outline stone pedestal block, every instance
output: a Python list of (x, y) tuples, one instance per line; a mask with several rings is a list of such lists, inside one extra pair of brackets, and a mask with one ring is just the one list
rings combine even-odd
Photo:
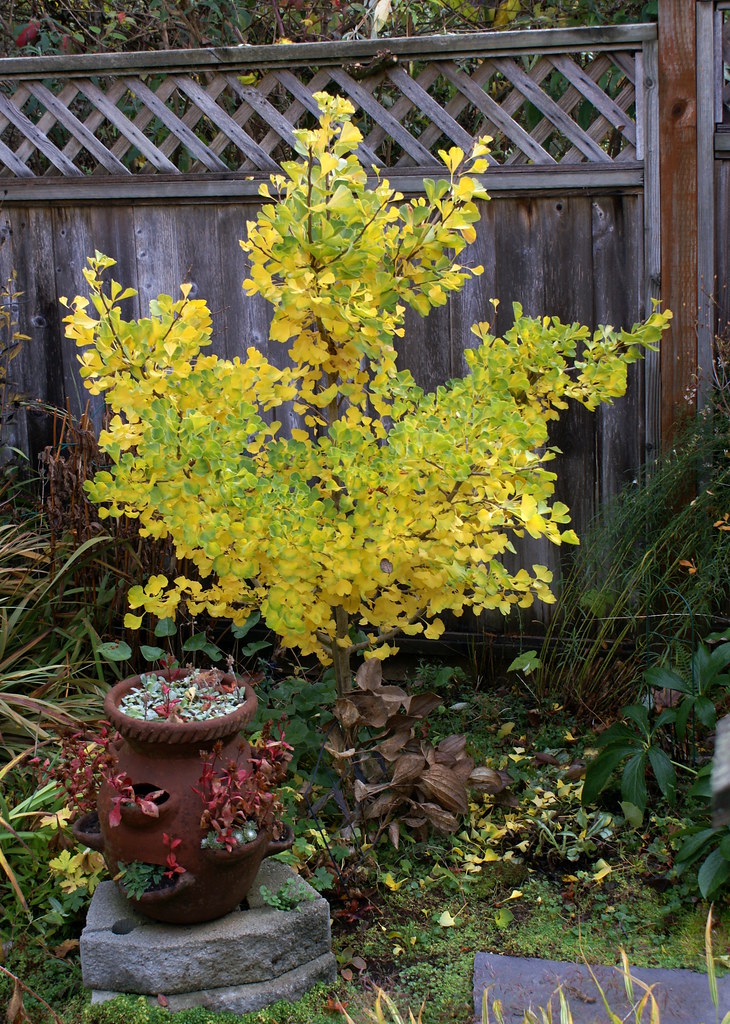
[[(123, 993), (167, 997), (171, 1011), (199, 1005), (215, 1011), (251, 1012), (279, 999), (297, 1000), (318, 981), (333, 982), (336, 976), (336, 961), (330, 950), (329, 904), (285, 864), (265, 860), (248, 897), (249, 910), (237, 910), (213, 922), (189, 926), (155, 923), (134, 912), (112, 881), (103, 883), (95, 891), (80, 942), (83, 984), (92, 990), (92, 1002), (101, 1002)], [(278, 911), (265, 904), (259, 890), (262, 884), (275, 894), (291, 879), (295, 879), (303, 898), (295, 910)]]

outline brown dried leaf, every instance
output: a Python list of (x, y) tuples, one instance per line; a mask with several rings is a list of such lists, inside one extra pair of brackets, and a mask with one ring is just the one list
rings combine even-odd
[(389, 775), (388, 766), (383, 763), (383, 759), (366, 750), (358, 751), (357, 763), (359, 768), (358, 778), (369, 784), (377, 784), (389, 781)]
[(396, 759), (411, 737), (410, 730), (400, 731), (395, 733), (376, 745), (375, 749), (386, 761), (392, 761)]
[(367, 963), (360, 955), (356, 955), (351, 958), (350, 964), (351, 963), (353, 967), (361, 973), (367, 969)]
[(390, 708), (391, 712), (385, 725), (385, 730), (392, 733), (401, 732), (408, 730), (412, 739), (413, 728), (418, 724), (420, 720), (405, 714), (398, 708)]
[(507, 784), (500, 772), (486, 766), (481, 766), (473, 769), (467, 781), (469, 788), (473, 789), (482, 794), (489, 794), (494, 795), (500, 793), (505, 789)]
[(371, 820), (384, 817), (400, 803), (402, 798), (391, 791), (387, 791), (378, 796), (370, 805), (366, 806), (362, 812), (365, 820)]
[(158, 1004), (162, 1007), (169, 1007), (169, 999), (163, 994), (157, 994), (157, 1000)]
[(369, 797), (369, 786), (364, 783), (359, 779), (356, 779), (353, 788), (353, 793), (356, 803), (361, 803)]
[(466, 789), (464, 783), (459, 780), (449, 768), (435, 764), (430, 766), (418, 781), (417, 786), (426, 796), (443, 807), (458, 814), (466, 814), (468, 806)]
[(399, 848), (400, 828), (397, 821), (391, 821), (388, 827), (388, 835), (393, 846), (397, 851)]
[(533, 757), (533, 765), (544, 765), (559, 766), (560, 762), (556, 756), (548, 752), (539, 752)]
[(338, 722), (337, 727), (333, 727), (328, 734), (328, 746), (330, 750), (338, 751), (342, 751), (345, 745), (343, 733)]
[(428, 802), (422, 802), (416, 806), (416, 810), (423, 812), (434, 829), (443, 834), (451, 834), (456, 832), (459, 827), (459, 821), (453, 814), (436, 804)]
[(381, 686), (382, 680), (382, 664), (380, 660), (376, 658), (371, 658), (363, 662), (356, 674), (355, 680), (358, 687), (363, 690), (372, 690)]
[(22, 989), (17, 977), (14, 981), (12, 994), (6, 1010), (6, 1018), (7, 1024), (27, 1024), (29, 1020), (24, 1007)]
[(356, 693), (352, 695), (350, 703), (358, 710), (358, 724), (366, 725), (372, 728), (379, 729), (386, 725), (391, 712), (387, 703), (380, 699), (380, 695), (371, 693)]
[(418, 817), (411, 815), (401, 818), (402, 823), (408, 827), (414, 829), (422, 827), (428, 820), (425, 815)]
[(338, 760), (347, 760), (356, 754), (356, 748), (343, 749), (339, 749), (329, 744), (325, 745), (325, 750), (333, 757)]
[(403, 703), (404, 709), (406, 713), (418, 719), (423, 719), (434, 710), (442, 704), (442, 700), (436, 693), (428, 692), (406, 697)]
[(461, 782), (466, 786), (466, 784), (474, 768), (474, 762), (472, 758), (468, 756), (463, 756), (454, 763), (450, 768), (456, 777)]
[(463, 734), (453, 734), (443, 739), (438, 745), (436, 753), (436, 759), (438, 763), (447, 764), (457, 760), (465, 754), (466, 738)]
[(413, 784), (426, 768), (427, 763), (421, 754), (413, 753), (404, 753), (394, 762), (391, 784), (394, 786), (404, 786)]
[(575, 761), (567, 768), (563, 774), (564, 778), (570, 781), (576, 781), (585, 775), (586, 765), (580, 761)]
[(390, 715), (398, 712), (401, 708), (408, 700), (408, 696), (405, 690), (398, 686), (394, 685), (387, 685), (379, 688), (374, 694), (377, 698), (381, 699), (389, 710)]
[(335, 709), (334, 713), (338, 720), (345, 729), (349, 729), (356, 725), (360, 718), (360, 713), (353, 701), (347, 698), (338, 698), (335, 703)]
[(429, 764), (432, 765), (436, 763), (436, 751), (432, 744), (427, 740), (423, 740), (421, 743), (421, 750), (423, 755)]
[(53, 952), (54, 956), (61, 959), (65, 958), (69, 953), (78, 949), (80, 944), (78, 939), (67, 939), (55, 947), (54, 946)]
[(366, 784), (356, 778), (354, 785), (354, 797), (357, 803), (361, 803), (375, 795), (382, 792), (390, 787), (390, 783), (386, 782), (382, 784)]

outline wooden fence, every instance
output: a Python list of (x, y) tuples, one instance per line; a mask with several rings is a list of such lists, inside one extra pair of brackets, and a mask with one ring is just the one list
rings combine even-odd
[[(118, 260), (117, 277), (140, 292), (129, 311), (145, 310), (149, 299), (188, 280), (214, 311), (214, 351), (231, 356), (253, 344), (268, 350), (267, 305), (244, 297), (240, 285), (247, 269), (238, 242), (259, 207), (258, 186), (290, 156), (293, 129), (313, 124), (316, 90), (337, 91), (353, 100), (364, 136), (360, 157), (405, 192), (417, 192), (424, 178), (439, 174), (438, 149), (456, 144), (467, 150), (478, 135), (493, 135), (492, 165), (483, 179), (493, 198), (484, 206), (472, 255), (486, 272), (424, 321), (410, 316), (400, 359), (427, 388), (463, 371), (470, 324), (488, 316), (492, 296), (501, 299), (498, 328), (507, 326), (512, 301), (520, 301), (529, 313), (554, 313), (567, 320), (630, 324), (646, 312), (653, 297), (673, 297), (693, 274), (694, 292), (685, 293), (672, 342), (634, 371), (626, 398), (595, 416), (573, 409), (553, 435), (561, 449), (559, 497), (571, 506), (577, 531), (584, 529), (602, 499), (616, 491), (658, 447), (714, 330), (715, 302), (727, 321), (730, 313), (723, 288), (712, 288), (698, 329), (700, 285), (728, 268), (728, 230), (718, 223), (709, 275), (706, 247), (698, 252), (698, 217), (711, 237), (715, 202), (724, 210), (730, 185), (721, 129), (723, 64), (720, 46), (727, 3), (664, 0), (675, 30), (691, 23), (691, 36), (650, 25), (148, 53), (0, 60), (0, 238), (0, 276), (17, 269), (21, 326), (32, 339), (15, 365), (24, 391), (48, 402), (80, 408), (87, 402), (76, 371), (76, 354), (62, 335), (59, 297), (83, 291), (84, 258), (98, 248)], [(660, 112), (685, 131), (674, 92), (687, 86), (690, 59), (709, 58), (692, 76), (694, 192), (674, 194)], [(47, 422), (40, 414), (19, 417), (13, 442), (33, 455), (47, 439)], [(672, 277), (674, 240), (694, 231), (694, 248)], [(556, 553), (534, 543), (520, 555), (556, 565)], [(713, 144), (717, 149), (717, 192), (715, 196)], [(686, 203), (696, 204), (688, 222)]]

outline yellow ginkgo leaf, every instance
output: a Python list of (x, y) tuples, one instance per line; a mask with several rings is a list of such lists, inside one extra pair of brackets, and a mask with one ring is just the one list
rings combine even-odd
[(593, 874), (593, 880), (596, 882), (600, 882), (613, 871), (611, 867), (605, 860), (601, 859), (594, 865), (597, 869)]

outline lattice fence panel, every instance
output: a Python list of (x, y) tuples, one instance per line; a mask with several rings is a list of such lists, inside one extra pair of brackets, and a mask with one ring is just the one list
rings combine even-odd
[(313, 94), (322, 88), (351, 98), (364, 136), (360, 154), (365, 164), (386, 168), (432, 168), (439, 163), (438, 150), (455, 144), (466, 150), (480, 134), (493, 136), (492, 162), (497, 165), (609, 164), (641, 159), (636, 90), (641, 50), (570, 52), (529, 55), (491, 55), (406, 61), (384, 49), (369, 62), (255, 71), (249, 66), (132, 73), (123, 71), (87, 77), (0, 79), (0, 175), (18, 177), (155, 174), (219, 174), (232, 172), (261, 177), (276, 171), (292, 155), (293, 129), (312, 126), (317, 112)]

